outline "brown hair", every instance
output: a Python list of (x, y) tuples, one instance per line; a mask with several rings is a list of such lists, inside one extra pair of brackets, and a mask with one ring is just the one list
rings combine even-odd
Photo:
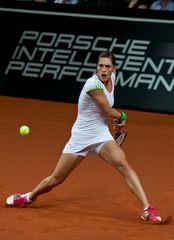
[(97, 65), (101, 57), (102, 58), (110, 58), (113, 65), (115, 66), (116, 64), (116, 60), (115, 55), (111, 52), (108, 51), (100, 53), (99, 57), (98, 55)]

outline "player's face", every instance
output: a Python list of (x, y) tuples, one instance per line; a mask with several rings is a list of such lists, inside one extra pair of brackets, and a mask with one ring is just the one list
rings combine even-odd
[(116, 69), (114, 65), (113, 66), (112, 62), (110, 58), (108, 58), (102, 57), (104, 58), (100, 58), (98, 63), (97, 66), (97, 74), (102, 82), (105, 82), (109, 80), (111, 76), (111, 75), (115, 70)]

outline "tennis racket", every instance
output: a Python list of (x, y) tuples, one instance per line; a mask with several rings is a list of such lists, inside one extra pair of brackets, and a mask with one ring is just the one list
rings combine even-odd
[[(116, 142), (120, 147), (122, 144), (125, 140), (127, 136), (127, 131), (122, 128), (120, 131), (116, 131), (114, 138)], [(115, 125), (116, 126), (122, 123), (121, 120), (115, 119), (113, 119), (113, 122)]]
[(118, 145), (121, 146), (122, 144), (125, 140), (127, 136), (127, 131), (125, 130), (121, 130), (120, 132), (116, 132), (115, 136), (114, 137), (115, 140)]

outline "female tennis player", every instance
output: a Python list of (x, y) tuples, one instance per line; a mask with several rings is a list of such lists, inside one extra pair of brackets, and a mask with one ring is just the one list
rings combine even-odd
[(79, 97), (78, 106), (78, 114), (75, 122), (73, 125), (71, 132), (71, 137), (65, 146), (58, 162), (52, 174), (44, 179), (30, 192), (23, 194), (13, 194), (6, 199), (6, 205), (14, 207), (21, 207), (25, 205), (30, 204), (35, 201), (39, 195), (49, 192), (55, 187), (63, 182), (69, 175), (81, 162), (85, 157), (91, 154), (97, 154), (102, 159), (119, 171), (123, 177), (130, 191), (135, 195), (142, 205), (143, 210), (141, 217), (144, 220), (154, 222), (161, 222), (161, 217), (156, 212), (154, 207), (150, 205), (137, 175), (128, 162), (124, 153), (120, 146), (116, 143), (112, 135), (109, 130), (108, 123), (109, 118), (112, 119), (117, 119), (122, 122), (116, 127), (120, 130), (125, 126), (127, 117), (125, 113), (117, 110), (112, 107), (114, 103), (114, 90), (115, 82), (116, 60), (114, 55), (109, 52), (102, 52), (98, 58), (96, 68), (96, 74), (94, 75), (86, 81)]

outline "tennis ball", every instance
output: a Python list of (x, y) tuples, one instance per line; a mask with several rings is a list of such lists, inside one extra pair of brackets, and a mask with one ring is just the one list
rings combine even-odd
[(30, 131), (30, 128), (28, 126), (24, 125), (20, 127), (19, 131), (21, 135), (28, 135)]

